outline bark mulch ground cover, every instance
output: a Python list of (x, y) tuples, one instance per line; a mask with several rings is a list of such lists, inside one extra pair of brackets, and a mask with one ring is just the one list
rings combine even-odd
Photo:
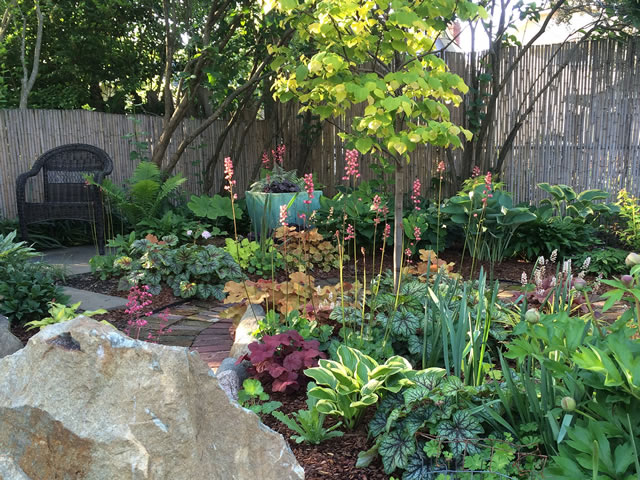
[[(305, 480), (385, 480), (389, 478), (383, 471), (381, 462), (378, 458), (368, 468), (356, 468), (355, 466), (359, 452), (367, 450), (373, 446), (373, 441), (368, 439), (366, 425), (375, 411), (371, 409), (357, 428), (351, 432), (347, 432), (341, 437), (330, 439), (318, 445), (313, 445), (306, 443), (299, 444), (290, 438), (295, 433), (271, 415), (262, 416), (262, 421), (271, 428), (280, 433), (287, 439), (296, 458), (305, 471)], [(287, 394), (276, 392), (272, 394), (270, 399), (282, 402), (282, 406), (279, 410), (287, 414), (306, 408), (306, 390), (303, 388), (291, 394)], [(326, 427), (332, 426), (335, 422), (328, 418), (324, 421)]]

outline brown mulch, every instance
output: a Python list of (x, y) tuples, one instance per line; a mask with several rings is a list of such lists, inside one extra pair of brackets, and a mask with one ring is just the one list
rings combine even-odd
[(126, 298), (128, 293), (126, 290), (118, 290), (118, 279), (114, 278), (103, 280), (96, 276), (90, 273), (84, 273), (86, 274), (81, 274), (69, 276), (58, 282), (60, 285), (104, 294), (106, 295), (122, 297)]
[[(493, 275), (493, 279), (501, 282), (521, 284), (522, 273), (525, 273), (529, 279), (532, 275), (534, 263), (525, 260), (514, 258), (508, 258), (494, 266)], [(482, 266), (488, 278), (490, 274), (490, 265), (488, 261), (476, 261), (473, 275), (471, 275), (472, 259), (467, 251), (462, 259), (461, 249), (450, 248), (443, 251), (439, 256), (443, 261), (455, 263), (453, 271), (456, 273), (461, 273), (464, 278), (468, 279), (472, 277), (477, 278)], [(462, 270), (459, 268), (462, 264)]]
[[(289, 437), (295, 433), (271, 415), (262, 416), (262, 421), (272, 429), (282, 434), (287, 440), (296, 458), (305, 471), (305, 480), (386, 480), (390, 478), (384, 473), (379, 457), (368, 468), (356, 468), (356, 463), (359, 452), (367, 450), (373, 446), (373, 441), (367, 438), (367, 431), (366, 426), (375, 410), (370, 409), (361, 424), (352, 432), (346, 432), (342, 437), (332, 438), (318, 445), (313, 445), (306, 443), (297, 443)], [(283, 403), (279, 410), (286, 414), (302, 409), (306, 409), (306, 390), (303, 388), (292, 394), (285, 394), (278, 392), (272, 393), (270, 400), (276, 400)], [(327, 427), (336, 422), (327, 417), (324, 422)]]

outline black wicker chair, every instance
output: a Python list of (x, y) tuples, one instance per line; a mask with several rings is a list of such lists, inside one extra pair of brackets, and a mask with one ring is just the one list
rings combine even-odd
[[(52, 149), (40, 156), (30, 171), (20, 175), (17, 179), (16, 189), (20, 231), (22, 239), (28, 241), (27, 224), (51, 220), (68, 219), (95, 222), (99, 251), (102, 256), (105, 252), (104, 221), (102, 198), (98, 187), (86, 185), (84, 175), (92, 175), (96, 183), (101, 183), (105, 177), (111, 173), (113, 166), (112, 161), (106, 152), (94, 146), (82, 144), (69, 144)], [(42, 171), (44, 201), (40, 203), (26, 202), (26, 187), (28, 178), (38, 175)]]

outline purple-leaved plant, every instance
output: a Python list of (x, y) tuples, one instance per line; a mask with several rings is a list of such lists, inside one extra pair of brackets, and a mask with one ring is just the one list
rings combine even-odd
[[(325, 354), (319, 350), (319, 342), (315, 340), (306, 340), (294, 329), (283, 333), (271, 336), (265, 335), (260, 342), (253, 343), (248, 346), (250, 353), (239, 358), (238, 363), (244, 360), (249, 360), (252, 364), (248, 372), (262, 381), (272, 379), (272, 391), (296, 390), (300, 388), (300, 375), (304, 369), (317, 366), (319, 358), (326, 358)], [(306, 379), (302, 375), (302, 380)]]

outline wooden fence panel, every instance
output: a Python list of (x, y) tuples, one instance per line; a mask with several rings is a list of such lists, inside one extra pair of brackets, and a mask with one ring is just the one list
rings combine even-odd
[[(576, 48), (574, 44), (537, 46), (529, 50), (498, 100), (494, 136), (490, 139), (491, 145), (502, 145), (517, 115), (540, 90), (550, 77), (552, 70), (544, 70), (547, 64), (556, 66), (568, 60), (568, 65), (541, 96), (520, 130), (505, 164), (503, 178), (516, 201), (539, 201), (544, 194), (534, 186), (541, 182), (570, 184), (578, 191), (590, 188), (601, 188), (614, 194), (623, 187), (640, 196), (640, 39), (625, 43), (610, 41), (585, 42)], [(111, 180), (122, 185), (136, 166), (130, 155), (135, 148), (129, 135), (152, 146), (162, 130), (162, 118), (142, 115), (128, 116), (85, 111), (17, 110), (0, 110), (0, 217), (16, 217), (15, 192), (15, 177), (29, 169), (38, 156), (50, 148), (67, 143), (88, 143), (102, 148), (110, 154), (115, 165)], [(294, 102), (276, 105), (276, 122), (255, 121), (248, 129), (242, 152), (234, 161), (238, 192), (246, 189), (253, 181), (264, 149), (279, 142), (287, 144), (285, 168), (296, 168), (300, 163), (297, 156), (311, 146), (302, 174), (313, 170), (330, 195), (343, 181), (345, 147), (338, 134), (349, 129), (357, 109), (318, 128), (305, 124)], [(204, 167), (213, 155), (217, 140), (225, 128), (225, 121), (218, 121), (211, 125), (185, 152), (175, 171), (187, 176), (187, 191), (201, 194)], [(411, 155), (412, 161), (406, 168), (406, 187), (408, 192), (415, 178), (420, 178), (425, 189), (431, 185), (438, 162), (448, 160), (444, 149), (421, 145)], [(247, 124), (247, 118), (232, 129), (223, 146), (222, 153), (214, 171), (214, 185), (221, 186), (223, 179), (222, 157), (228, 155), (234, 138), (239, 142)], [(453, 72), (468, 80), (468, 56), (458, 53), (445, 53), (445, 60)], [(175, 134), (168, 150), (168, 157), (174, 152), (182, 139), (200, 123), (198, 119), (187, 119)], [(370, 158), (361, 162), (361, 179), (375, 178)], [(462, 108), (452, 108), (452, 122), (461, 123), (464, 115)], [(507, 51), (502, 66), (502, 70), (519, 52), (515, 48)], [(461, 151), (454, 151), (452, 156), (456, 172), (460, 170)], [(35, 181), (28, 194), (38, 199), (39, 184)]]

